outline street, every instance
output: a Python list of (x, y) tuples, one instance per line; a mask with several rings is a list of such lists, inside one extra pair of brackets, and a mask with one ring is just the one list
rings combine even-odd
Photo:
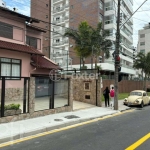
[[(122, 150), (127, 149), (127, 148), (131, 150), (130, 146), (149, 133), (150, 131), (149, 127), (150, 123), (150, 106), (147, 106), (142, 109), (138, 108), (137, 108), (133, 111), (109, 118), (88, 124), (83, 125), (78, 127), (62, 131), (51, 134), (37, 138), (36, 138), (19, 143), (9, 146), (1, 148), (1, 149), (6, 150), (41, 150), (45, 149), (46, 150)], [(136, 148), (139, 150), (149, 150), (150, 146), (148, 138)]]

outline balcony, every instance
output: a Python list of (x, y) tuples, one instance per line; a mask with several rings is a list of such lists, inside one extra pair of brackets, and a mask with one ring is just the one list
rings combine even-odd
[(53, 21), (53, 23), (60, 23), (65, 21), (69, 19), (69, 15), (67, 15), (59, 19)]
[(105, 11), (107, 11), (114, 10), (113, 6), (107, 6), (109, 7), (105, 7)]
[(53, 3), (55, 3), (63, 0), (53, 0)]
[(65, 44), (69, 44), (69, 40), (63, 40), (65, 41), (55, 42), (54, 41), (53, 46), (60, 46)]
[(64, 35), (64, 34), (66, 30), (64, 29), (62, 30), (57, 30), (53, 32), (53, 36), (59, 36)]
[(53, 13), (57, 13), (63, 11), (64, 9), (64, 7), (56, 7), (53, 9)]

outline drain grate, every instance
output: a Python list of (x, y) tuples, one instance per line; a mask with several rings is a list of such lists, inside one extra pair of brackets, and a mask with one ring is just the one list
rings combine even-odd
[(61, 119), (54, 119), (54, 121), (64, 121)]
[(135, 110), (143, 110), (143, 108), (138, 108)]
[(69, 119), (80, 118), (80, 117), (74, 115), (70, 115), (65, 117), (63, 117)]

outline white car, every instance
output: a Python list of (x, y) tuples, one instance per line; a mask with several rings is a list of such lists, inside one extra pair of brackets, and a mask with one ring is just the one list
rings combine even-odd
[(144, 107), (144, 105), (149, 105), (150, 103), (150, 99), (146, 92), (147, 91), (139, 90), (133, 90), (135, 91), (131, 91), (129, 96), (127, 97), (129, 98), (125, 98), (123, 102), (124, 105), (132, 106), (135, 105), (141, 105), (139, 106)]

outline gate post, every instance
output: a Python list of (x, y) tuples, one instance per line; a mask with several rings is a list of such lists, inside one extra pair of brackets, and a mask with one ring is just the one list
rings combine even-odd
[(2, 87), (1, 94), (1, 117), (4, 117), (4, 112), (5, 98), (5, 77), (2, 77), (2, 85), (1, 89)]

